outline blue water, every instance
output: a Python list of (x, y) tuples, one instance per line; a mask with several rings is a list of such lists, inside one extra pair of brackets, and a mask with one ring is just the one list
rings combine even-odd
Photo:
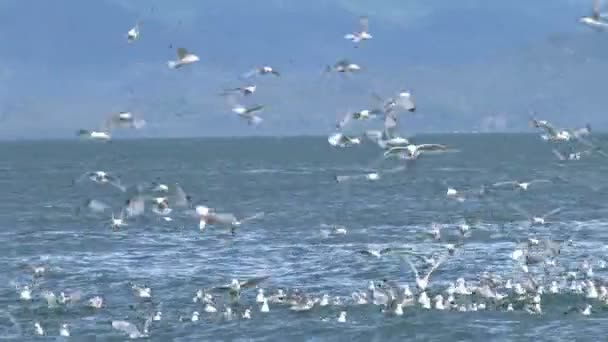
[[(562, 248), (555, 271), (547, 275), (539, 267), (529, 269), (541, 283), (562, 282), (565, 270), (575, 271), (585, 257), (592, 263), (596, 279), (607, 275), (601, 264), (608, 238), (606, 212), (608, 160), (593, 156), (563, 163), (555, 159), (550, 146), (535, 135), (423, 135), (415, 141), (449, 144), (461, 152), (424, 157), (406, 171), (384, 175), (379, 181), (334, 182), (337, 174), (359, 174), (381, 154), (371, 143), (348, 149), (332, 149), (323, 138), (178, 139), (117, 141), (105, 144), (71, 141), (3, 142), (0, 151), (0, 185), (4, 195), (0, 212), (0, 268), (4, 280), (0, 285), (0, 337), (21, 341), (44, 339), (35, 336), (33, 321), (39, 321), (46, 331), (48, 341), (58, 339), (59, 323), (69, 323), (73, 340), (125, 340), (126, 335), (111, 328), (111, 320), (128, 320), (141, 327), (144, 318), (162, 302), (163, 320), (152, 323), (149, 340), (162, 341), (240, 340), (297, 341), (349, 340), (366, 341), (495, 341), (598, 341), (604, 339), (608, 316), (601, 301), (569, 293), (543, 295), (543, 315), (530, 315), (517, 306), (515, 312), (506, 312), (503, 305), (488, 304), (488, 310), (475, 312), (425, 310), (418, 306), (408, 307), (400, 318), (382, 313), (380, 305), (356, 305), (348, 300), (353, 291), (366, 289), (370, 280), (392, 279), (414, 287), (413, 276), (397, 255), (388, 254), (377, 260), (355, 252), (367, 246), (405, 248), (428, 256), (445, 254), (441, 243), (435, 242), (425, 233), (432, 222), (445, 224), (443, 242), (462, 240), (455, 226), (464, 216), (476, 222), (462, 249), (440, 266), (431, 278), (430, 292), (436, 295), (461, 276), (474, 285), (484, 270), (515, 281), (526, 278), (509, 256), (518, 242), (531, 237), (573, 241)], [(159, 179), (170, 186), (177, 182), (192, 196), (193, 202), (242, 217), (264, 211), (265, 217), (247, 222), (232, 236), (229, 231), (212, 226), (200, 233), (197, 220), (177, 213), (169, 223), (150, 212), (131, 220), (120, 232), (109, 229), (111, 211), (118, 213), (128, 196), (113, 187), (86, 182), (72, 184), (84, 171), (103, 170), (117, 174), (126, 185)], [(238, 279), (270, 274), (263, 286), (269, 294), (280, 288), (290, 292), (296, 289), (312, 296), (330, 295), (346, 299), (342, 305), (316, 306), (308, 312), (292, 312), (287, 305), (271, 304), (269, 313), (260, 313), (254, 299), (255, 289), (244, 291), (236, 312), (251, 306), (253, 318), (226, 320), (219, 314), (203, 313), (201, 304), (191, 301), (197, 290), (227, 284), (233, 277)], [(552, 184), (533, 186), (527, 192), (493, 191), (481, 198), (471, 197), (461, 203), (446, 198), (447, 186), (467, 190), (509, 179), (529, 180), (537, 178), (552, 180)], [(560, 206), (565, 209), (542, 227), (528, 227), (526, 219), (510, 208), (511, 202), (539, 215)], [(40, 295), (44, 291), (81, 291), (82, 301), (50, 309)], [(15, 287), (33, 283), (26, 265), (47, 265), (49, 272), (35, 281), (32, 302), (21, 301)], [(113, 209), (101, 215), (75, 211), (87, 199), (96, 199), (112, 205)], [(153, 294), (151, 303), (134, 297), (129, 283), (150, 285)], [(343, 224), (347, 229), (346, 235), (322, 235), (322, 224)], [(86, 307), (86, 299), (101, 294), (106, 305), (97, 312)], [(592, 316), (563, 312), (586, 303), (593, 304)], [(201, 312), (200, 322), (180, 322), (179, 316), (189, 317), (195, 309)], [(336, 322), (339, 311), (347, 311), (347, 323)]]

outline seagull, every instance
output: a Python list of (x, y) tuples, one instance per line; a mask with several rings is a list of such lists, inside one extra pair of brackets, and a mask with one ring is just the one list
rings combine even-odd
[(95, 296), (91, 298), (90, 298), (87, 303), (87, 306), (94, 309), (100, 309), (103, 305), (103, 298), (99, 296)]
[(262, 122), (264, 120), (256, 114), (263, 112), (261, 111), (265, 110), (263, 105), (254, 105), (250, 107), (246, 107), (235, 100), (234, 97), (229, 97), (229, 101), (232, 108), (231, 107), (232, 112), (236, 113), (240, 117), (246, 120), (249, 125), (256, 125)]
[(93, 171), (91, 172), (86, 172), (81, 176), (75, 180), (74, 179), (74, 184), (78, 183), (87, 178), (92, 181), (98, 184), (109, 184), (115, 187), (124, 192), (126, 189), (120, 182), (118, 178), (104, 171)]
[(595, 29), (602, 29), (608, 27), (608, 23), (600, 12), (600, 0), (593, 0), (592, 9), (592, 13), (588, 16), (584, 16), (580, 18), (580, 22)]
[(135, 26), (128, 31), (127, 35), (127, 39), (128, 43), (132, 43), (136, 41), (139, 37), (140, 33), (140, 24), (138, 21)]
[(373, 256), (377, 258), (381, 258), (383, 254), (384, 255), (394, 250), (393, 249), (389, 247), (385, 248), (379, 249), (369, 249), (359, 250), (358, 253), (368, 256)]
[(349, 137), (340, 132), (338, 132), (331, 134), (328, 138), (328, 142), (331, 146), (345, 148), (345, 147), (349, 147), (354, 145), (358, 145), (362, 142), (359, 138), (353, 137)]
[(118, 230), (123, 227), (128, 225), (126, 224), (128, 223), (124, 222), (124, 218), (125, 216), (124, 211), (122, 211), (119, 217), (115, 217), (113, 213), (112, 215), (111, 222), (111, 228), (114, 230)]
[(548, 180), (542, 179), (537, 179), (526, 182), (512, 181), (505, 181), (496, 183), (491, 186), (496, 187), (510, 186), (521, 189), (522, 190), (528, 190), (529, 186), (533, 184), (544, 183), (552, 183)]
[(45, 332), (41, 325), (37, 320), (34, 324), (36, 334), (40, 336), (42, 336), (46, 333)]
[(248, 72), (243, 75), (244, 78), (249, 78), (256, 75), (267, 75), (271, 74), (277, 77), (281, 77), (281, 74), (273, 68), (269, 66), (261, 66), (263, 67), (258, 67)]
[(418, 158), (422, 153), (427, 152), (444, 152), (449, 148), (445, 145), (437, 144), (423, 144), (417, 145), (413, 144), (409, 144), (405, 146), (398, 146), (392, 147), (384, 153), (384, 157), (386, 158), (394, 156), (398, 156), (405, 159), (410, 159), (414, 160)]
[(78, 136), (82, 138), (86, 138), (90, 140), (104, 141), (108, 141), (112, 139), (110, 133), (105, 132), (101, 131), (93, 131), (84, 129), (80, 129), (77, 133)]
[(137, 119), (131, 112), (121, 111), (123, 112), (114, 113), (109, 116), (106, 122), (106, 127), (109, 127), (110, 129), (117, 128), (130, 128), (139, 129), (146, 125), (146, 121), (142, 119)]
[(216, 213), (212, 211), (207, 207), (203, 206), (198, 206), (194, 209), (199, 218), (199, 229), (202, 231), (208, 225), (218, 224), (219, 225), (230, 227), (232, 233), (234, 236), (236, 228), (241, 226), (245, 222), (263, 217), (265, 213), (260, 212), (245, 218), (238, 220), (235, 215), (230, 213)]
[(425, 276), (421, 278), (416, 268), (407, 256), (406, 257), (402, 257), (409, 265), (416, 278), (416, 285), (419, 290), (425, 291), (428, 286), (430, 277), (433, 272), (445, 261), (445, 257), (441, 258), (434, 264)]
[(380, 96), (376, 93), (372, 93), (372, 96), (383, 105), (383, 109), (385, 113), (392, 113), (397, 109), (401, 109), (410, 112), (416, 112), (416, 105), (413, 97), (410, 91), (405, 89), (403, 89), (398, 92), (396, 96), (389, 98), (385, 100)]
[(250, 288), (254, 287), (263, 282), (269, 278), (269, 276), (260, 276), (262, 277), (257, 277), (239, 281), (238, 279), (232, 279), (231, 284), (227, 285), (220, 286), (215, 288), (215, 290), (227, 291), (233, 299), (237, 299), (240, 297), (240, 293), (242, 289)]
[(177, 51), (177, 60), (168, 62), (168, 67), (172, 69), (176, 69), (181, 67), (185, 65), (191, 64), (199, 61), (200, 59), (198, 56), (190, 52), (184, 48), (178, 48)]
[(341, 73), (345, 73), (356, 72), (361, 70), (361, 67), (357, 64), (353, 63), (346, 59), (342, 59), (337, 62), (333, 65), (333, 67), (328, 65), (325, 69), (325, 73), (332, 72), (330, 71), (335, 71)]
[(359, 22), (360, 30), (357, 32), (350, 33), (345, 35), (344, 38), (353, 42), (354, 43), (358, 43), (362, 41), (371, 39), (373, 38), (371, 34), (369, 32), (369, 20), (367, 16), (362, 16), (359, 18)]
[(363, 121), (371, 119), (376, 118), (378, 113), (379, 114), (383, 112), (379, 109), (375, 109), (367, 110), (368, 109), (354, 112), (350, 112), (345, 115), (343, 119), (339, 121), (336, 125), (338, 129), (342, 129), (350, 120), (356, 120)]
[(144, 338), (148, 337), (148, 329), (152, 319), (147, 319), (144, 324), (143, 328), (143, 332), (140, 332), (138, 328), (133, 324), (129, 322), (120, 320), (118, 321), (112, 321), (111, 324), (114, 329), (121, 331), (125, 333), (132, 339)]
[(235, 88), (224, 89), (224, 93), (220, 94), (223, 96), (230, 95), (234, 93), (239, 93), (244, 96), (248, 96), (253, 94), (257, 90), (257, 86), (255, 85), (248, 85), (244, 86)]
[(547, 213), (542, 216), (534, 216), (529, 213), (520, 207), (514, 204), (511, 204), (511, 207), (516, 211), (522, 215), (529, 218), (532, 225), (544, 225), (547, 223), (546, 220), (549, 217), (554, 215), (558, 213), (562, 210), (562, 208), (558, 208), (554, 209)]
[(60, 336), (67, 337), (71, 336), (70, 335), (69, 327), (68, 324), (64, 323), (62, 323), (60, 329)]
[(538, 120), (532, 117), (531, 121), (531, 125), (536, 128), (540, 128), (545, 130), (546, 134), (540, 136), (543, 140), (556, 141), (569, 141), (572, 139), (572, 135), (566, 130), (558, 130), (553, 127), (548, 121), (544, 120)]

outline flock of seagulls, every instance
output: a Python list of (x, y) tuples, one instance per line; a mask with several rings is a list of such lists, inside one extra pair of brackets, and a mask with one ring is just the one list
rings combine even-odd
[[(432, 284), (431, 276), (466, 246), (466, 239), (472, 236), (478, 223), (465, 220), (456, 225), (458, 242), (445, 243), (444, 225), (431, 224), (427, 235), (434, 242), (440, 244), (445, 252), (442, 256), (422, 256), (419, 264), (411, 260), (411, 251), (394, 247), (372, 248), (356, 251), (361, 256), (379, 259), (396, 254), (411, 273), (415, 289), (392, 280), (370, 281), (366, 289), (356, 290), (349, 296), (313, 295), (297, 290), (276, 289), (272, 292), (263, 286), (271, 274), (248, 279), (233, 279), (229, 284), (198, 290), (191, 301), (202, 305), (188, 315), (180, 317), (180, 321), (197, 322), (205, 317), (223, 320), (251, 319), (252, 315), (266, 315), (273, 306), (281, 306), (297, 312), (309, 311), (319, 307), (338, 307), (336, 315), (322, 319), (347, 323), (347, 305), (375, 305), (386, 315), (402, 316), (407, 307), (418, 307), (428, 310), (468, 312), (485, 310), (522, 311), (531, 314), (542, 314), (542, 299), (547, 294), (567, 293), (582, 296), (588, 301), (584, 306), (573, 308), (566, 313), (577, 311), (584, 316), (592, 313), (592, 303), (608, 303), (608, 286), (594, 283), (591, 264), (587, 260), (575, 271), (564, 272), (562, 278), (549, 278), (556, 266), (556, 260), (567, 243), (532, 237), (518, 244), (510, 257), (523, 275), (518, 281), (514, 278), (504, 279), (496, 274), (487, 272), (474, 279), (457, 278), (442, 290)], [(359, 175), (335, 175), (337, 183), (361, 179), (378, 182), (383, 174), (405, 170), (425, 155), (458, 151), (447, 145), (436, 143), (414, 143), (412, 139), (398, 135), (398, 122), (404, 117), (417, 113), (416, 103), (410, 90), (402, 89), (387, 99), (373, 93), (378, 106), (347, 113), (336, 124), (336, 131), (328, 137), (328, 143), (335, 148), (351, 148), (368, 140), (380, 148), (379, 161), (394, 159), (403, 164), (391, 170), (377, 170)], [(124, 229), (135, 218), (149, 213), (165, 221), (172, 221), (174, 217), (189, 219), (202, 231), (212, 226), (228, 229), (233, 236), (244, 223), (265, 217), (263, 211), (241, 218), (201, 204), (195, 205), (193, 197), (178, 184), (166, 185), (159, 180), (127, 186), (118, 177), (107, 171), (86, 171), (74, 180), (74, 186), (90, 181), (98, 186), (109, 186), (128, 198), (118, 214), (111, 212), (107, 228), (117, 231)], [(608, 156), (594, 141), (590, 125), (576, 129), (558, 129), (545, 120), (531, 118), (531, 126), (542, 131), (541, 139), (556, 146), (552, 151), (561, 160), (578, 160), (584, 155), (596, 154)], [(49, 308), (83, 305), (93, 310), (104, 310), (104, 297), (96, 293), (85, 299), (83, 294), (39, 290), (40, 298), (35, 295), (37, 280), (46, 277), (48, 266), (31, 264), (27, 269), (35, 281), (31, 284), (16, 284), (19, 301), (31, 302), (42, 298)], [(154, 304), (143, 320), (136, 323), (117, 318), (111, 322), (111, 327), (132, 339), (149, 337), (156, 322), (163, 320), (163, 312), (149, 286), (132, 284), (134, 298)], [(485, 197), (496, 191), (529, 191), (553, 181), (542, 179), (528, 180), (504, 180), (476, 189), (460, 190), (447, 186), (446, 197), (462, 203), (472, 197)], [(249, 82), (236, 87), (226, 89), (220, 94), (227, 98), (231, 111), (251, 125), (258, 125), (264, 120), (259, 116), (266, 106), (259, 104), (243, 105), (243, 99), (253, 97), (258, 87)], [(117, 129), (141, 129), (147, 122), (130, 112), (110, 113), (99, 130), (79, 130), (78, 136), (88, 139), (106, 141), (111, 140), (111, 131)], [(358, 47), (371, 38), (368, 17), (359, 17), (359, 28), (343, 37)], [(529, 221), (531, 226), (551, 224), (548, 219), (559, 214), (563, 208), (557, 208), (537, 217), (513, 203), (511, 208)], [(184, 48), (177, 48), (176, 59), (166, 63), (170, 69), (178, 69), (200, 62), (200, 57)], [(326, 67), (325, 72), (356, 73), (364, 69), (346, 58)], [(581, 18), (581, 22), (595, 28), (608, 26), (596, 0), (591, 15)], [(79, 210), (105, 215), (113, 207), (96, 199), (86, 199)], [(346, 129), (355, 121), (370, 123), (381, 121), (382, 128), (354, 134), (347, 133)], [(248, 81), (257, 76), (282, 76), (271, 66), (261, 66), (243, 74), (242, 79)], [(325, 237), (347, 235), (347, 227), (327, 224), (322, 231)], [(134, 45), (140, 37), (141, 22), (127, 32), (127, 42)], [(42, 322), (36, 321), (31, 328), (35, 335), (49, 335)], [(255, 304), (243, 303), (242, 294), (251, 289), (255, 290)], [(60, 336), (70, 336), (70, 324), (66, 322), (57, 327)], [(542, 270), (543, 275), (537, 276), (534, 270)]]

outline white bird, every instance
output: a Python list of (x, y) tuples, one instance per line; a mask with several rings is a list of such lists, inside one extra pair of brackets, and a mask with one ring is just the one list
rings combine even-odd
[(36, 321), (34, 324), (35, 331), (37, 335), (42, 336), (46, 333), (45, 332), (40, 323)]
[(214, 289), (219, 290), (227, 291), (234, 298), (238, 298), (242, 289), (251, 288), (256, 286), (270, 277), (268, 276), (263, 276), (259, 277), (252, 278), (240, 281), (237, 279), (232, 279), (231, 283), (228, 285), (219, 286)]
[(386, 158), (394, 156), (398, 156), (404, 159), (416, 159), (423, 153), (440, 152), (444, 152), (449, 148), (445, 145), (437, 144), (423, 144), (417, 145), (413, 144), (409, 144), (405, 146), (398, 146), (392, 147), (384, 153), (384, 157)]
[(331, 134), (328, 138), (328, 142), (331, 146), (345, 148), (345, 147), (349, 147), (354, 145), (358, 145), (362, 142), (359, 138), (353, 137), (349, 137), (340, 132), (338, 132)]
[(107, 184), (111, 185), (124, 192), (126, 189), (121, 183), (119, 178), (112, 175), (104, 171), (94, 171), (90, 172), (86, 172), (78, 178), (73, 181), (73, 184), (79, 183), (85, 179), (88, 179), (95, 183), (100, 184)]
[(133, 284), (131, 288), (132, 288), (137, 297), (147, 299), (152, 297), (152, 291), (150, 287), (145, 286), (141, 286)]
[(546, 134), (542, 135), (542, 139), (552, 141), (569, 141), (573, 138), (570, 132), (566, 130), (559, 130), (554, 128), (548, 121), (544, 120), (539, 120), (532, 118), (530, 122), (533, 127), (538, 128), (545, 130)]
[(394, 249), (388, 247), (387, 248), (375, 249), (370, 248), (362, 250), (359, 250), (358, 253), (369, 256), (374, 256), (372, 257), (380, 258), (385, 254), (390, 252)]
[(256, 297), (256, 302), (259, 303), (263, 303), (265, 298), (264, 291), (264, 289), (263, 288), (259, 288)]
[(195, 322), (199, 321), (199, 317), (200, 315), (198, 311), (194, 311), (191, 317), (191, 321), (194, 322)]
[(60, 336), (67, 337), (71, 336), (70, 335), (69, 327), (68, 324), (64, 323), (62, 323), (60, 329)]
[(77, 133), (78, 136), (82, 138), (86, 138), (90, 140), (107, 141), (111, 140), (111, 136), (110, 133), (101, 131), (93, 131), (84, 129), (80, 129)]
[(244, 74), (243, 75), (244, 78), (249, 78), (255, 75), (271, 75), (269, 74), (279, 77), (282, 75), (280, 73), (270, 66), (263, 66), (261, 67), (257, 67), (250, 71)]
[(141, 333), (135, 325), (129, 322), (120, 320), (121, 321), (112, 321), (111, 324), (114, 329), (121, 331), (127, 334), (131, 339), (135, 339), (144, 338), (148, 337), (148, 328), (151, 322), (151, 319), (148, 319), (144, 324), (143, 330)]
[(350, 61), (346, 59), (344, 59), (337, 61), (333, 66), (333, 67), (328, 65), (325, 69), (325, 73), (327, 73), (333, 71), (340, 73), (348, 73), (361, 71), (361, 66)]
[(401, 257), (407, 262), (415, 276), (415, 280), (417, 288), (422, 291), (425, 291), (428, 286), (430, 277), (433, 272), (447, 259), (443, 257), (436, 262), (427, 273), (424, 277), (420, 277), (418, 271), (407, 255), (406, 257)]
[(242, 317), (244, 319), (251, 319), (251, 309), (248, 308), (243, 312)]
[(522, 208), (517, 205), (511, 203), (511, 207), (516, 211), (530, 220), (531, 225), (544, 225), (547, 223), (546, 220), (549, 217), (561, 212), (562, 208), (558, 208), (554, 209), (547, 213), (541, 216), (534, 216), (529, 213)]
[(369, 32), (369, 20), (367, 16), (361, 16), (359, 19), (359, 31), (358, 31), (351, 33), (345, 35), (344, 38), (353, 42), (354, 43), (358, 43), (362, 41), (371, 39), (373, 38), (371, 34)]
[(346, 318), (347, 314), (346, 311), (341, 311), (337, 320), (340, 323), (344, 323), (346, 322)]
[(123, 210), (118, 217), (114, 217), (116, 216), (112, 213), (111, 222), (111, 228), (114, 230), (118, 230), (123, 227), (127, 226), (127, 224), (128, 223), (124, 222), (125, 215)]
[(533, 184), (544, 183), (551, 183), (551, 181), (543, 179), (537, 179), (526, 182), (512, 181), (505, 181), (496, 183), (491, 186), (496, 187), (500, 187), (509, 186), (513, 187), (517, 189), (526, 190)]
[(593, 0), (592, 13), (588, 16), (584, 16), (580, 18), (580, 22), (595, 29), (602, 29), (608, 27), (608, 23), (604, 17), (600, 12), (600, 0)]
[(32, 293), (30, 288), (27, 284), (20, 289), (19, 294), (21, 300), (28, 301), (32, 300)]
[(260, 307), (260, 312), (264, 313), (268, 313), (270, 311), (267, 298), (264, 298), (261, 308)]
[(140, 34), (140, 23), (138, 22), (137, 21), (136, 25), (127, 32), (127, 39), (128, 43), (132, 43), (138, 39)]
[(249, 85), (245, 86), (241, 86), (241, 87), (225, 89), (224, 93), (220, 94), (225, 96), (230, 95), (235, 93), (239, 93), (244, 96), (248, 96), (254, 94), (257, 89), (257, 85)]
[(192, 64), (199, 61), (200, 59), (198, 56), (190, 52), (184, 48), (178, 48), (177, 51), (177, 60), (168, 62), (168, 67), (172, 69), (176, 69), (181, 67), (185, 65)]
[(145, 126), (146, 122), (144, 119), (138, 118), (131, 112), (125, 111), (115, 113), (111, 113), (106, 120), (105, 124), (108, 129), (121, 128), (128, 128), (139, 129)]
[(103, 298), (99, 296), (95, 296), (91, 298), (90, 298), (87, 303), (90, 308), (96, 309), (100, 309), (103, 305)]
[(342, 129), (346, 124), (352, 120), (364, 121), (376, 118), (378, 114), (382, 113), (382, 110), (378, 109), (366, 109), (358, 111), (352, 112), (348, 112), (336, 125), (337, 129)]

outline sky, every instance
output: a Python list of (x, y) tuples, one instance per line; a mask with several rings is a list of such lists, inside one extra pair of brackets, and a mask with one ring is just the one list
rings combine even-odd
[[(333, 131), (336, 120), (349, 111), (375, 107), (372, 91), (387, 96), (408, 88), (417, 100), (417, 114), (401, 116), (400, 129), (404, 134), (462, 131), (527, 131), (531, 111), (561, 127), (579, 127), (589, 122), (596, 130), (607, 130), (608, 120), (605, 109), (608, 51), (608, 32), (598, 32), (579, 23), (579, 17), (590, 14), (592, 1), (582, 0), (458, 0), (312, 0), (306, 1), (284, 0), (95, 0), (0, 0), (0, 139), (73, 138), (78, 128), (99, 129), (108, 114), (127, 110), (144, 117), (149, 124), (143, 129), (115, 132), (116, 137), (236, 136), (249, 135), (324, 135)], [(245, 85), (239, 76), (252, 68), (268, 64), (282, 73), (280, 78), (265, 77), (256, 79), (257, 93), (243, 103), (266, 105), (261, 126), (251, 127), (237, 117), (220, 94), (224, 88)], [(321, 74), (324, 67), (345, 57), (363, 66), (362, 73), (346, 78)], [(357, 28), (357, 20), (360, 15), (369, 16), (371, 39), (357, 48), (342, 37)], [(200, 56), (200, 63), (173, 70), (167, 68), (167, 61), (175, 58), (175, 47), (184, 47)], [(141, 22), (141, 39), (128, 45), (125, 34), (137, 21)], [(378, 122), (350, 129), (380, 128)]]

